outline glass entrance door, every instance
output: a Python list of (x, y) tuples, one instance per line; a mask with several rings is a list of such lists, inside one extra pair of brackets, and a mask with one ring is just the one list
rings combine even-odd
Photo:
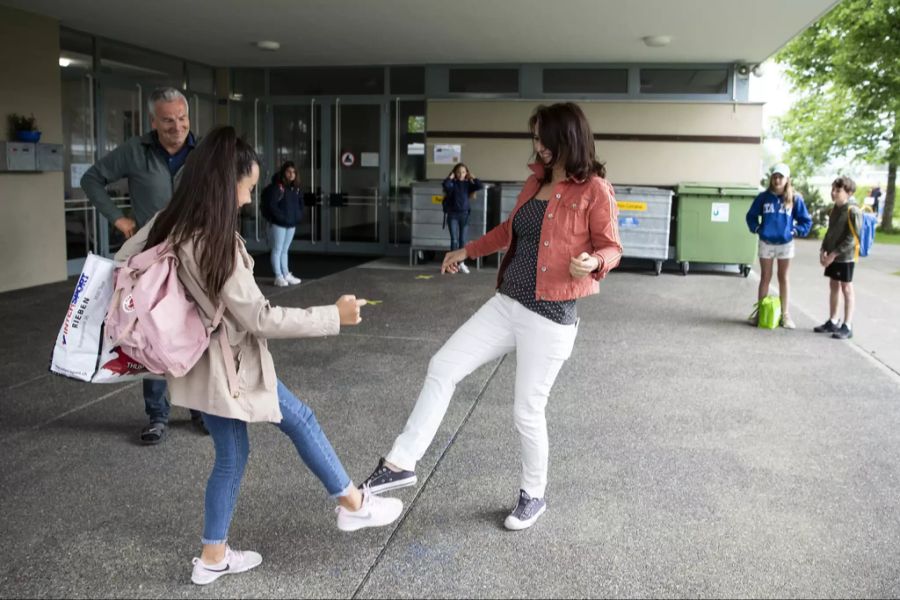
[(306, 208), (303, 222), (297, 227), (292, 248), (320, 252), (382, 254), (387, 245), (388, 230), (386, 197), (389, 165), (386, 157), (389, 139), (386, 123), (387, 107), (380, 101), (363, 101), (359, 99), (325, 98), (312, 98), (294, 102), (279, 101), (271, 106), (270, 132), (272, 164), (267, 166), (267, 184), (285, 161), (293, 161), (300, 177)]

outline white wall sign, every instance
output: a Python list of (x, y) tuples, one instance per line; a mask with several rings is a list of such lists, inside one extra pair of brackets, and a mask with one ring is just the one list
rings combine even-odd
[(72, 188), (80, 188), (80, 181), (85, 172), (92, 166), (91, 163), (72, 163), (70, 166), (70, 179)]
[(461, 161), (461, 145), (457, 144), (434, 144), (434, 164), (455, 164)]
[(360, 167), (379, 167), (379, 153), (375, 152), (362, 152), (360, 155)]
[(729, 222), (729, 213), (730, 203), (712, 203), (711, 212), (711, 222)]

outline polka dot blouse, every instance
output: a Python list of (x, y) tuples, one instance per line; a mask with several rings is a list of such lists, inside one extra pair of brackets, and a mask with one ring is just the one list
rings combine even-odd
[(499, 292), (517, 301), (528, 309), (559, 324), (568, 325), (575, 324), (577, 317), (576, 304), (575, 300), (557, 301), (536, 300), (536, 287), (538, 255), (542, 225), (548, 202), (532, 198), (518, 210), (513, 220), (513, 242), (510, 246), (510, 251), (513, 255), (504, 273)]

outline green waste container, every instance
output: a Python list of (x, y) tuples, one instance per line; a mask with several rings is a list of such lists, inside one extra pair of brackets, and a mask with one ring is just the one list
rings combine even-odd
[(687, 275), (691, 262), (726, 264), (735, 264), (743, 276), (748, 276), (757, 255), (757, 238), (747, 229), (745, 216), (759, 191), (757, 187), (741, 184), (689, 183), (680, 183), (677, 188), (678, 204), (677, 212), (676, 259), (681, 265), (682, 274)]

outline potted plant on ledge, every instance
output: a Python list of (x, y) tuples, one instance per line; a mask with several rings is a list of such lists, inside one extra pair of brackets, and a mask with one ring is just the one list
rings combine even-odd
[(37, 143), (41, 136), (41, 132), (37, 126), (36, 120), (33, 114), (29, 117), (13, 113), (8, 116), (11, 137), (22, 142)]

